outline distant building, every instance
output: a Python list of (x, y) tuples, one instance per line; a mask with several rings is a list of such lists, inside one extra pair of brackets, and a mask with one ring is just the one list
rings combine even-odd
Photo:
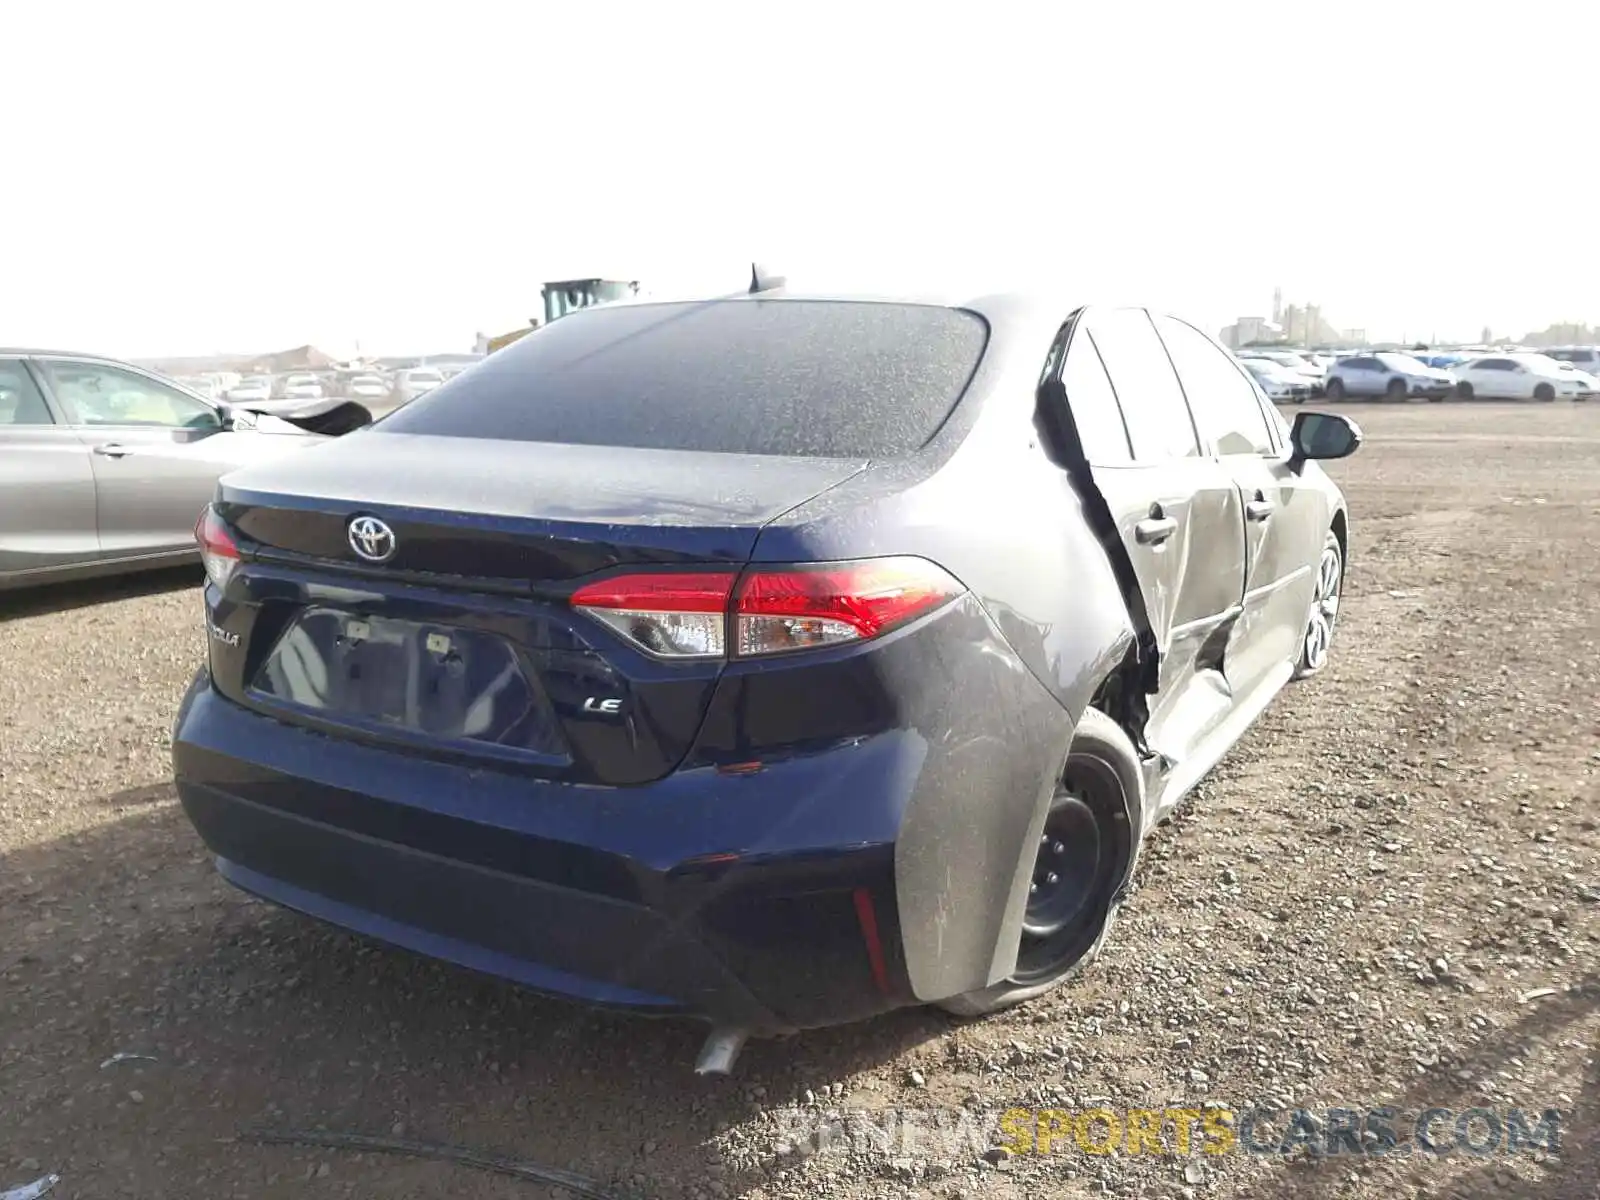
[(1264, 317), (1238, 317), (1235, 323), (1224, 328), (1220, 334), (1220, 340), (1231, 349), (1253, 344), (1283, 342), (1287, 340), (1282, 326)]
[(1273, 315), (1270, 320), (1259, 317), (1241, 317), (1221, 331), (1220, 340), (1233, 350), (1248, 345), (1277, 343), (1302, 346), (1338, 344), (1349, 340), (1346, 335), (1351, 331), (1341, 331), (1333, 327), (1323, 316), (1319, 305), (1311, 304), (1306, 305), (1284, 304), (1281, 289), (1275, 289), (1273, 296)]

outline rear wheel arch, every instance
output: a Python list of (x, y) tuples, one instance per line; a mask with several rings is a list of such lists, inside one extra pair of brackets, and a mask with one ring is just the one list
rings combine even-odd
[[(1103, 859), (1094, 873), (1094, 882), (1082, 913), (1059, 938), (1058, 963), (1041, 966), (1036, 957), (1031, 970), (1023, 958), (1030, 947), (1020, 926), (1002, 930), (1008, 944), (996, 947), (995, 959), (1009, 962), (1009, 976), (985, 987), (935, 1001), (939, 1007), (958, 1016), (975, 1017), (1006, 1009), (1046, 993), (1075, 977), (1082, 969), (1094, 961), (1111, 930), (1141, 847), (1146, 803), (1140, 759), (1131, 737), (1110, 715), (1092, 705), (1084, 709), (1058, 774), (1068, 779), (1086, 767), (1117, 786), (1104, 788), (1093, 800), (1100, 832), (1095, 840)], [(1039, 815), (1040, 837), (1029, 839), (1024, 851), (1029, 860), (1020, 865), (1026, 874), (1034, 873), (1041, 846), (1049, 842), (1047, 820), (1054, 806), (1048, 802)], [(1052, 950), (1048, 943), (1033, 942), (1031, 947)]]

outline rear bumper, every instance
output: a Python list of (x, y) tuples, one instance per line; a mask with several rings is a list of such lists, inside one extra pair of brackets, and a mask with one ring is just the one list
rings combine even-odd
[(894, 734), (778, 764), (746, 777), (695, 768), (638, 788), (585, 788), (492, 771), (474, 771), (330, 738), (253, 713), (215, 694), (204, 671), (187, 694), (174, 732), (174, 761), (180, 800), (227, 880), (255, 895), (367, 936), (582, 1002), (654, 1013), (692, 1015), (765, 1033), (849, 1021), (915, 1002), (907, 981), (896, 916), (893, 841), (901, 803), (922, 762), (918, 739)]

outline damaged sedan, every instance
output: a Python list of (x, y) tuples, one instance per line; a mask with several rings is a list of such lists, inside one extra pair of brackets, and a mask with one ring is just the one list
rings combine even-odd
[(0, 590), (167, 566), (195, 560), (193, 529), (225, 472), (309, 447), (371, 423), (368, 410), (344, 400), (220, 402), (137, 366), (98, 356), (22, 350), (0, 350)]
[(1146, 832), (1173, 809), (1291, 679), (1317, 674), (1328, 660), (1350, 543), (1346, 501), (1316, 461), (1353, 453), (1361, 434), (1345, 417), (1302, 411), (1290, 428), (1231, 355), (1189, 323), (1147, 311), (996, 296), (956, 303), (798, 293), (757, 273), (747, 295), (600, 306), (550, 323), (348, 441), (230, 474), (199, 528), (211, 653), (182, 702), (172, 745), (178, 795), (225, 878), (247, 892), (362, 934), (584, 1002), (710, 1021), (699, 1070), (726, 1073), (745, 1037), (839, 1023), (918, 1003), (979, 1016), (1049, 992), (1093, 959), (1112, 925)]

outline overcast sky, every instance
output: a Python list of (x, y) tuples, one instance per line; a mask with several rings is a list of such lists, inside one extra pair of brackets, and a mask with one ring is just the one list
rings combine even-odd
[(1333, 323), (1389, 336), (1516, 334), (1558, 320), (1600, 321), (1596, 202), (1600, 181), (1600, 5), (1529, 1), (1491, 8), (1414, 0), (1272, 3), (850, 3), (765, 4), (447, 3), (52, 3), (9, 6), (4, 21), (4, 187), (0, 189), (0, 343), (61, 345), (127, 356), (257, 350), (308, 342), (380, 352), (470, 349), (475, 331), (504, 332), (538, 311), (541, 280), (602, 274), (658, 285), (738, 287), (758, 255), (800, 280), (974, 287), (1045, 281), (1093, 298), (1148, 300), (1218, 326), (1241, 314), (1266, 315), (1275, 284), (1292, 300), (1318, 300)]

